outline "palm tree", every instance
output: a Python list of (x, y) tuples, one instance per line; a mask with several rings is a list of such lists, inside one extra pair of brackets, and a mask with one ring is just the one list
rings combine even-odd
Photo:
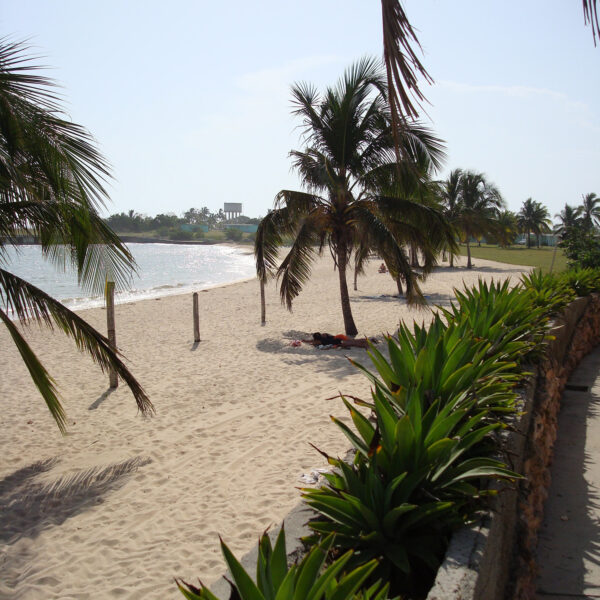
[(147, 413), (154, 410), (146, 393), (121, 360), (119, 353), (111, 348), (108, 339), (70, 310), (41, 290), (6, 269), (9, 263), (8, 247), (16, 245), (16, 235), (27, 234), (39, 238), (44, 257), (63, 267), (69, 262), (76, 268), (80, 281), (91, 293), (102, 293), (107, 277), (120, 285), (128, 281), (134, 262), (128, 250), (97, 214), (107, 196), (102, 181), (109, 176), (107, 164), (96, 149), (89, 133), (80, 126), (62, 118), (63, 113), (53, 89), (55, 82), (37, 74), (26, 45), (0, 39), (0, 304), (0, 316), (19, 351), (36, 385), (61, 431), (65, 431), (65, 414), (58, 398), (55, 382), (29, 346), (11, 315), (22, 327), (34, 322), (58, 328), (72, 338), (79, 349), (90, 354), (103, 370), (115, 369), (129, 386), (141, 411)]
[[(276, 196), (274, 209), (262, 221), (256, 234), (255, 251), (258, 275), (261, 281), (274, 274), (280, 277), (280, 296), (289, 309), (310, 274), (311, 261), (328, 246), (338, 272), (342, 310), (346, 335), (354, 335), (358, 332), (352, 315), (346, 277), (346, 271), (353, 251), (358, 253), (357, 269), (369, 250), (376, 250), (385, 261), (392, 276), (406, 282), (408, 300), (415, 300), (420, 295), (415, 274), (410, 267), (403, 244), (414, 244), (424, 256), (425, 270), (431, 269), (441, 243), (453, 243), (450, 230), (440, 211), (427, 201), (427, 173), (438, 167), (443, 154), (441, 141), (415, 122), (402, 130), (401, 145), (404, 162), (396, 163), (385, 81), (377, 62), (371, 59), (363, 59), (348, 69), (335, 87), (328, 88), (322, 96), (309, 84), (295, 84), (292, 89), (294, 113), (303, 119), (306, 149), (289, 153), (307, 191), (282, 190)], [(285, 238), (293, 238), (291, 248), (281, 265), (277, 266), (277, 251)]]
[(498, 189), (492, 184), (487, 181), (484, 174), (471, 171), (462, 171), (458, 176), (458, 201), (454, 209), (456, 214), (454, 225), (462, 233), (467, 245), (467, 268), (472, 269), (470, 245), (471, 238), (493, 233), (497, 230), (497, 219), (504, 202)]
[[(445, 181), (439, 183), (439, 193), (444, 209), (444, 214), (449, 223), (453, 225), (457, 224), (459, 215), (460, 193), (460, 184), (463, 173), (462, 169), (453, 169)], [(449, 263), (450, 261), (450, 267), (454, 267), (454, 254), (450, 251)]]
[(564, 209), (559, 213), (554, 216), (561, 221), (555, 225), (554, 232), (561, 240), (564, 239), (580, 225), (582, 220), (581, 213), (581, 207), (574, 208), (566, 203)]
[(518, 233), (518, 225), (517, 216), (512, 211), (504, 210), (499, 213), (497, 220), (496, 238), (500, 247), (507, 247), (514, 243)]
[(517, 216), (518, 226), (523, 233), (527, 233), (527, 247), (531, 248), (531, 233), (535, 234), (537, 238), (537, 244), (539, 248), (539, 237), (541, 233), (546, 233), (550, 231), (550, 226), (551, 222), (549, 218), (548, 209), (539, 202), (533, 200), (529, 197), (523, 204)]
[(594, 193), (589, 193), (582, 196), (582, 204), (580, 208), (582, 219), (582, 223), (586, 229), (590, 230), (596, 227), (600, 224), (600, 198)]

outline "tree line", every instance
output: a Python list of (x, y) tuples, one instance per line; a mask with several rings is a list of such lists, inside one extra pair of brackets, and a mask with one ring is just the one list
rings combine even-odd
[(216, 212), (212, 212), (206, 207), (191, 208), (178, 216), (173, 213), (160, 213), (153, 217), (131, 210), (110, 215), (106, 220), (107, 225), (116, 232), (144, 232), (157, 231), (167, 233), (172, 230), (179, 230), (182, 225), (206, 225), (210, 230), (228, 224), (256, 224), (260, 223), (260, 218), (252, 218), (242, 215), (233, 219), (228, 219), (222, 208)]

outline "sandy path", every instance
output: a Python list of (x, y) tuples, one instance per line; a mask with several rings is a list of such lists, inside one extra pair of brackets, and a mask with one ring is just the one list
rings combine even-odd
[[(342, 454), (348, 445), (327, 415), (343, 415), (339, 401), (324, 402), (339, 391), (367, 396), (367, 381), (347, 362), (345, 355), (368, 361), (363, 349), (319, 351), (307, 346), (292, 348), (289, 341), (314, 331), (343, 332), (337, 278), (328, 257), (316, 264), (313, 277), (295, 303), (293, 314), (283, 309), (273, 283), (267, 287), (267, 325), (261, 328), (258, 285), (254, 280), (200, 293), (202, 343), (193, 346), (191, 296), (177, 296), (117, 306), (117, 341), (155, 405), (158, 415), (148, 420), (137, 414), (133, 398), (124, 385), (107, 394), (107, 378), (63, 336), (34, 328), (29, 340), (59, 384), (70, 421), (69, 436), (60, 436), (3, 326), (0, 330), (0, 402), (2, 426), (0, 430), (0, 598), (23, 599), (58, 598), (179, 598), (172, 578), (214, 580), (223, 570), (217, 535), (221, 534), (236, 553), (248, 551), (264, 528), (280, 521), (299, 500), (299, 475), (325, 463), (308, 441), (332, 454)], [(362, 336), (394, 331), (400, 319), (428, 319), (429, 311), (414, 311), (393, 296), (396, 287), (389, 276), (378, 274), (374, 261), (351, 296), (355, 320)], [(446, 304), (453, 288), (481, 277), (518, 277), (524, 269), (477, 259), (475, 270), (440, 268), (423, 287), (432, 302)], [(93, 308), (83, 314), (94, 325), (105, 331), (105, 311)]]

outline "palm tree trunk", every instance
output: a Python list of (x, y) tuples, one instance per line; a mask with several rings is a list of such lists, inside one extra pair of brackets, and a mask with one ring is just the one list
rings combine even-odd
[(356, 335), (358, 331), (354, 322), (352, 314), (346, 276), (347, 259), (345, 249), (342, 248), (337, 251), (337, 262), (339, 277), (341, 301), (345, 332), (346, 335)]
[(529, 231), (528, 230), (527, 247), (529, 249), (531, 248), (531, 244), (530, 237), (531, 235)]
[(357, 291), (357, 283), (358, 271), (355, 267), (354, 274), (354, 291)]
[(467, 253), (468, 257), (467, 268), (470, 269), (472, 268), (471, 256), (470, 245), (469, 236), (467, 236), (466, 244), (467, 246)]
[(260, 282), (260, 287), (261, 309), (261, 325), (265, 325), (266, 323), (266, 315), (265, 292), (264, 281), (261, 277)]
[(449, 258), (449, 264), (450, 268), (453, 268), (454, 266), (454, 254), (450, 253)]
[(399, 297), (402, 297), (403, 295), (403, 288), (401, 279), (398, 275), (398, 277), (396, 277), (397, 289), (398, 287), (398, 293)]
[(414, 245), (411, 244), (410, 249), (410, 255), (411, 267), (416, 268), (420, 267), (419, 266), (417, 251)]

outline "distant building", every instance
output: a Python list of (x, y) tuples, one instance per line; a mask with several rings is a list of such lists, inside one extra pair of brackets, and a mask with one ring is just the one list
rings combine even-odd
[(228, 221), (236, 218), (242, 215), (242, 203), (224, 203), (223, 213), (224, 212)]

